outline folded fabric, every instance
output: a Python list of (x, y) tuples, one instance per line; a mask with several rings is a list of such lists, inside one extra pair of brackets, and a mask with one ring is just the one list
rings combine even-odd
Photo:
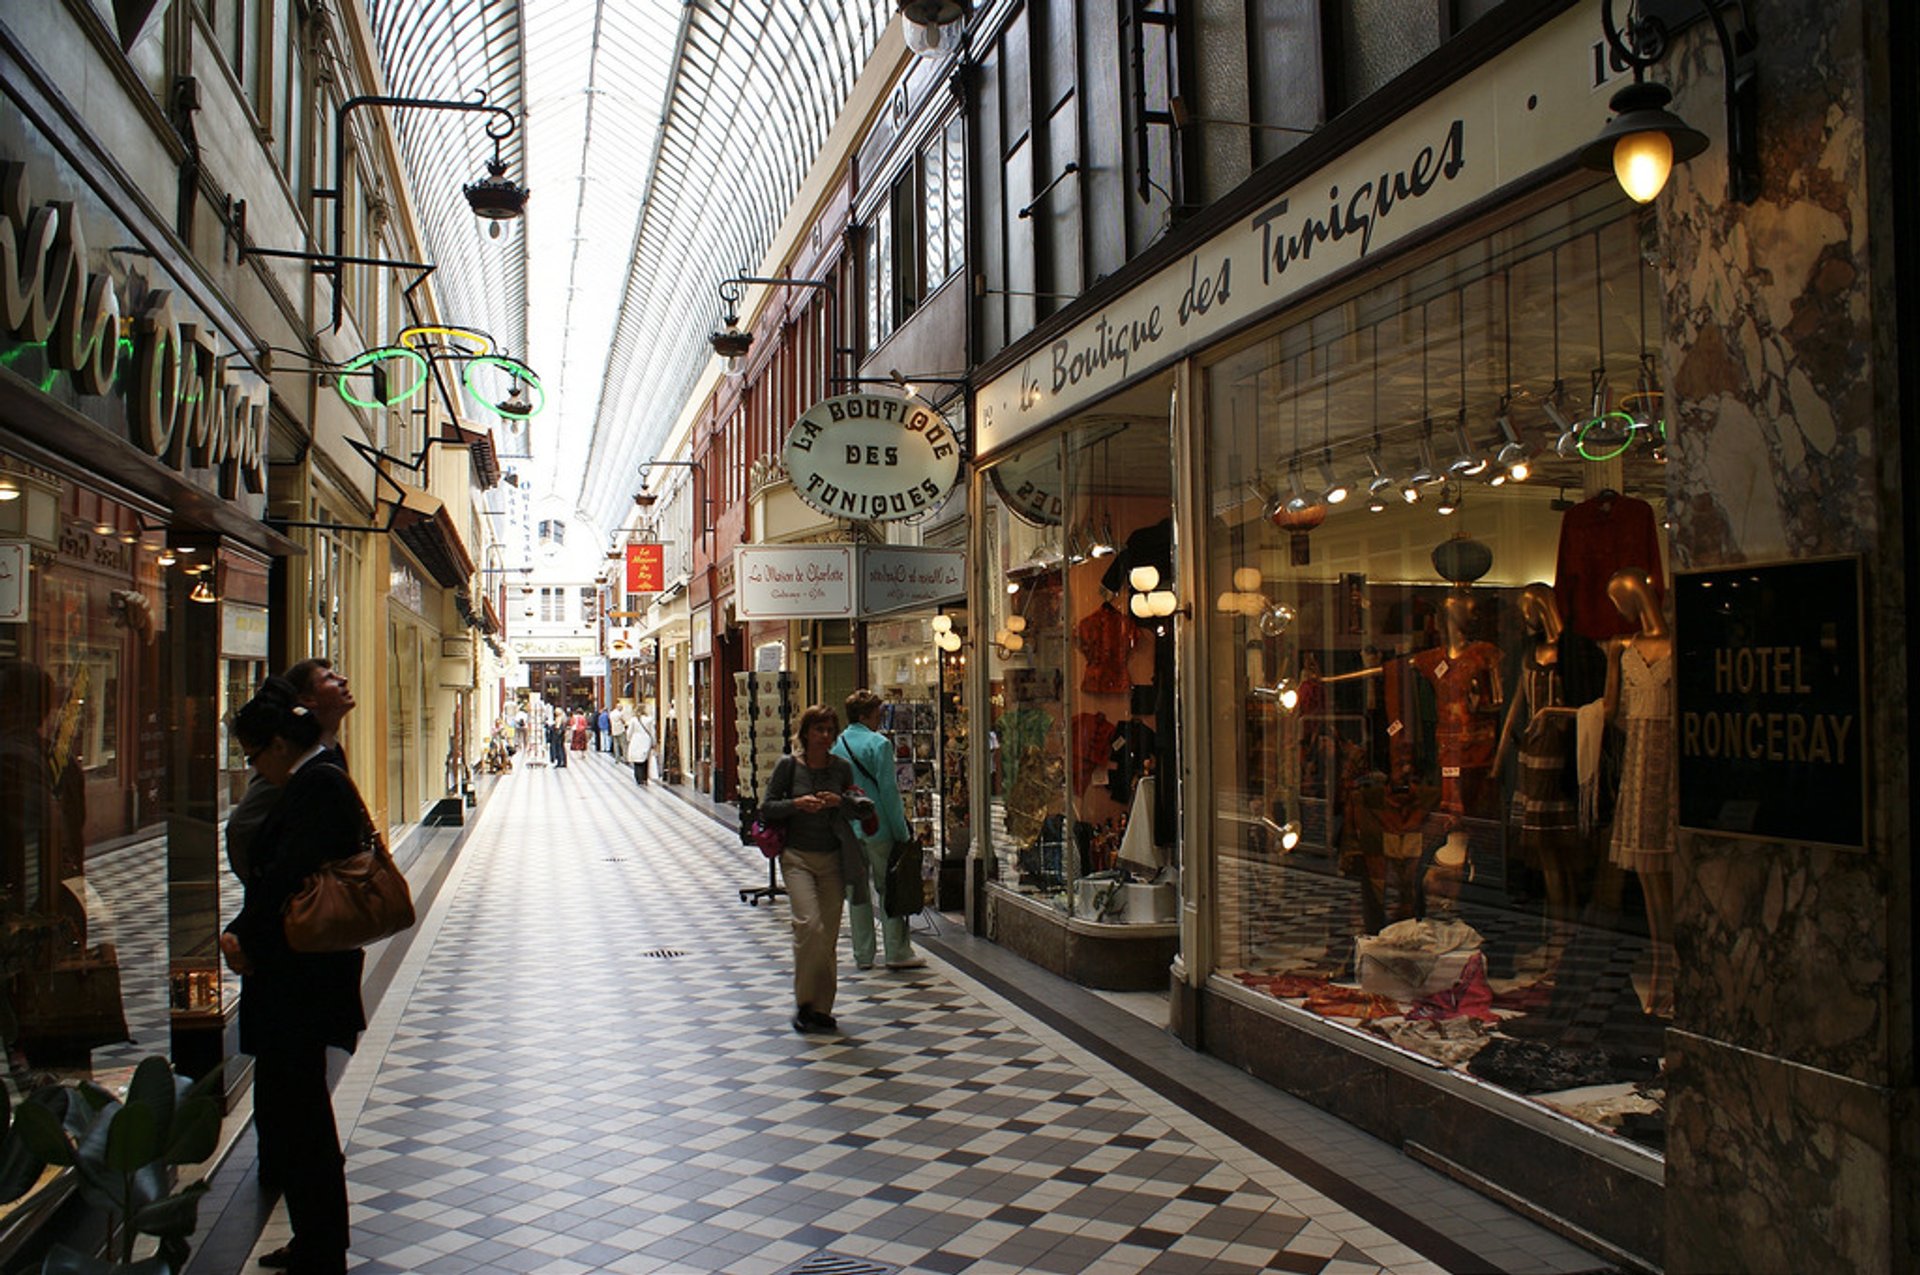
[(1471, 1018), (1456, 1018), (1442, 1021), (1422, 1020), (1401, 1020), (1375, 1024), (1370, 1028), (1395, 1044), (1450, 1067), (1460, 1066), (1472, 1059), (1491, 1039), (1487, 1025)]
[(1492, 1009), (1492, 994), (1486, 978), (1484, 956), (1476, 951), (1469, 958), (1459, 976), (1451, 986), (1435, 994), (1420, 998), (1407, 1012), (1406, 1017), (1415, 1020), (1440, 1020), (1469, 1018), (1484, 1022), (1496, 1022), (1500, 1017)]

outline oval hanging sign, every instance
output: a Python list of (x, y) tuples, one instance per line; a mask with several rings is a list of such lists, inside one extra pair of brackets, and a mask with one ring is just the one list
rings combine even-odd
[(814, 510), (835, 517), (872, 521), (901, 520), (931, 512), (943, 502), (959, 476), (959, 446), (953, 431), (943, 414), (915, 397), (860, 393), (824, 398), (795, 421), (783, 453), (795, 492)]

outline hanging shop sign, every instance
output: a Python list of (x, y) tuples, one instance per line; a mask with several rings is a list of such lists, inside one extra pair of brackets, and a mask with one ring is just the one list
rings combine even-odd
[(665, 586), (665, 545), (660, 543), (628, 543), (625, 548), (625, 592), (629, 594), (661, 592)]
[(1859, 558), (1851, 557), (1675, 573), (1676, 640), (1673, 662), (1678, 733), (1679, 824), (1686, 829), (1863, 849), (1866, 835), (1865, 668)]
[(5, 287), (0, 287), (0, 349), (7, 365), (97, 418), (109, 408), (120, 408), (110, 425), (142, 452), (228, 500), (265, 491), (270, 390), (266, 382), (236, 353), (219, 354), (213, 326), (194, 311), (184, 294), (146, 280), (115, 279), (113, 252), (90, 253), (77, 204), (64, 200), (35, 205), (25, 165), (0, 162), (0, 255), (4, 256)]
[(965, 597), (965, 554), (956, 550), (880, 545), (859, 546), (860, 615), (873, 616), (931, 606)]
[(265, 660), (269, 655), (268, 644), (269, 623), (267, 608), (229, 601), (221, 603), (222, 638), (221, 643), (221, 654), (226, 657), (250, 660)]
[(737, 582), (734, 598), (736, 619), (743, 621), (759, 620), (849, 618), (855, 613), (854, 546), (816, 544), (795, 546), (744, 546), (736, 550)]
[(579, 657), (579, 674), (583, 677), (604, 677), (608, 675), (608, 658), (603, 655), (589, 655)]
[(1594, 21), (1590, 6), (1576, 5), (1498, 58), (1424, 103), (1039, 349), (982, 388), (975, 406), (976, 456), (988, 457), (1062, 415), (1278, 309), (1526, 176), (1565, 159), (1571, 140), (1592, 137), (1610, 117), (1607, 96), (1593, 74)]
[(938, 410), (911, 396), (858, 393), (826, 398), (805, 412), (791, 428), (784, 455), (794, 491), (811, 508), (829, 516), (867, 521), (889, 521), (917, 517), (940, 507), (959, 476), (959, 445), (950, 423)]
[(690, 617), (689, 640), (689, 658), (693, 660), (709, 659), (712, 654), (711, 610), (709, 606), (702, 606), (693, 610)]
[(1001, 500), (1010, 513), (1029, 525), (1037, 527), (1058, 527), (1064, 520), (1063, 480), (1058, 449), (1054, 447), (1038, 447), (995, 464), (987, 471)]
[(0, 624), (23, 624), (29, 621), (30, 591), (28, 587), (29, 577), (30, 546), (24, 542), (0, 543)]

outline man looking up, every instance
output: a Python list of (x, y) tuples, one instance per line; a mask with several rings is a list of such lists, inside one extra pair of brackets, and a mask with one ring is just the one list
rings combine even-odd
[(284, 675), (300, 692), (299, 702), (313, 713), (321, 726), (320, 742), (334, 757), (328, 758), (346, 770), (346, 756), (337, 736), (344, 718), (355, 706), (356, 702), (350, 690), (348, 678), (334, 669), (330, 659), (312, 658), (292, 665)]

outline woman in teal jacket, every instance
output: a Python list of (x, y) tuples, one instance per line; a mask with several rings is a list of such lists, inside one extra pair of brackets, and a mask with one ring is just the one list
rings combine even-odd
[(893, 917), (886, 914), (883, 903), (886, 868), (894, 842), (908, 840), (912, 836), (895, 776), (895, 751), (892, 742), (876, 729), (881, 716), (883, 701), (869, 689), (859, 689), (846, 700), (847, 728), (841, 733), (832, 751), (852, 764), (856, 782), (866, 789), (879, 815), (879, 830), (870, 837), (862, 833), (860, 841), (870, 878), (867, 902), (855, 901), (850, 881), (848, 909), (851, 942), (858, 968), (871, 969), (876, 957), (875, 914), (879, 910), (886, 968), (892, 970), (921, 969), (927, 962), (912, 949), (908, 916)]

